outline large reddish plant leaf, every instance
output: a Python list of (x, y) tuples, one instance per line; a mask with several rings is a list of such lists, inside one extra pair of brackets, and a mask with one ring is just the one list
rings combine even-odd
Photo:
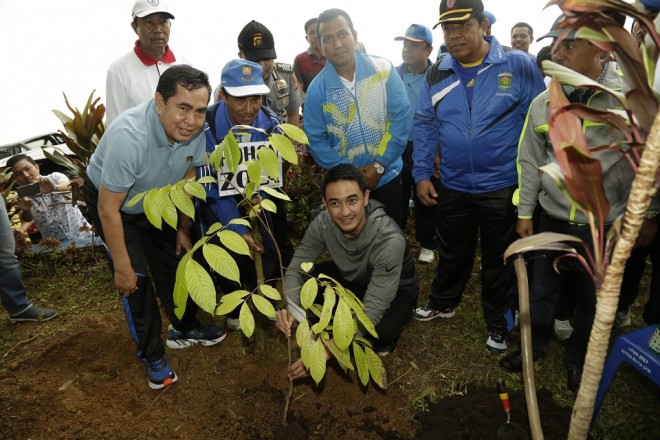
[(550, 86), (550, 96), (549, 113), (550, 139), (558, 163), (565, 180), (567, 187), (576, 203), (583, 211), (591, 213), (599, 226), (604, 223), (609, 213), (610, 205), (604, 190), (602, 169), (600, 161), (592, 157), (589, 147), (583, 134), (581, 121), (577, 116), (569, 112), (559, 110), (569, 104), (558, 81), (552, 79)]
[[(639, 20), (641, 24), (648, 34), (654, 41), (656, 46), (660, 46), (660, 34), (656, 31), (652, 21), (649, 18), (648, 14), (631, 4), (621, 0), (550, 0), (546, 6), (554, 5), (558, 5), (566, 16), (573, 16), (577, 13), (598, 13), (604, 10), (610, 10), (625, 14)], [(569, 21), (575, 21), (572, 17)]]
[(572, 103), (562, 108), (557, 110), (557, 114), (567, 111), (572, 113), (581, 119), (585, 119), (593, 122), (597, 122), (605, 124), (622, 132), (624, 135), (626, 142), (632, 143), (637, 141), (633, 137), (631, 126), (627, 123), (627, 119), (619, 114), (609, 110), (602, 110), (575, 103)]

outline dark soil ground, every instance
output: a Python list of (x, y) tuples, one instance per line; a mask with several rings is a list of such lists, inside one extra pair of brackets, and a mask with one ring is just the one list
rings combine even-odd
[[(513, 422), (528, 428), (521, 377), (499, 370), (497, 357), (487, 354), (478, 296), (468, 292), (454, 319), (428, 323), (413, 322), (406, 328), (396, 352), (384, 359), (390, 385), (386, 391), (360, 386), (355, 375), (345, 374), (332, 362), (319, 388), (310, 379), (296, 383), (285, 428), (281, 424), (288, 384), (285, 374), (288, 360), (286, 341), (270, 323), (264, 327), (262, 337), (248, 341), (239, 332), (230, 333), (226, 340), (216, 346), (167, 351), (167, 355), (180, 381), (163, 391), (149, 390), (143, 365), (139, 362), (104, 261), (81, 257), (74, 265), (62, 261), (30, 262), (23, 272), (34, 302), (59, 308), (61, 316), (47, 323), (12, 325), (6, 317), (0, 318), (0, 439), (400, 439), (494, 439), (505, 419), (495, 387), (496, 377), (506, 377), (513, 408)], [(660, 407), (649, 383), (630, 371), (619, 374), (601, 411), (608, 423), (595, 438), (660, 438)], [(537, 367), (538, 400), (546, 439), (566, 439), (574, 396), (566, 392), (561, 369), (549, 361)], [(423, 289), (428, 289), (432, 267), (422, 265)], [(467, 292), (476, 291), (472, 280)], [(633, 435), (618, 436), (623, 431)]]

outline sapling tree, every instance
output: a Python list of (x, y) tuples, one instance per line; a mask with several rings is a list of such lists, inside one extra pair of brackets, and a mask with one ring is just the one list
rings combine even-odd
[[(259, 279), (256, 288), (251, 291), (240, 289), (223, 295), (217, 304), (215, 284), (204, 266), (197, 261), (199, 257), (203, 258), (209, 267), (219, 275), (229, 280), (240, 282), (239, 267), (228, 250), (240, 255), (251, 255), (244, 238), (227, 228), (233, 223), (250, 227), (258, 235), (258, 229), (264, 230), (275, 244), (274, 234), (264, 216), (264, 212), (276, 212), (276, 205), (271, 199), (259, 196), (260, 192), (287, 201), (291, 200), (281, 189), (281, 158), (296, 165), (298, 158), (292, 140), (305, 145), (308, 141), (303, 131), (293, 125), (281, 124), (282, 133), (271, 133), (262, 148), (257, 149), (254, 160), (245, 160), (233, 130), (263, 130), (247, 126), (234, 126), (207, 159), (218, 173), (218, 179), (209, 176), (180, 182), (136, 195), (128, 203), (129, 207), (142, 200), (146, 216), (155, 227), (161, 228), (164, 222), (176, 229), (178, 219), (177, 210), (194, 219), (195, 211), (191, 197), (206, 200), (204, 184), (215, 183), (233, 188), (240, 197), (247, 214), (226, 224), (214, 223), (181, 260), (178, 266), (174, 294), (177, 316), (183, 315), (188, 297), (192, 298), (202, 309), (213, 315), (225, 315), (239, 308), (240, 327), (245, 336), (251, 337), (255, 329), (254, 311), (275, 319), (276, 313), (273, 302), (283, 300), (285, 305), (302, 310), (294, 304), (287, 302), (284, 293), (267, 284), (268, 280)], [(318, 322), (310, 324), (304, 311), (298, 315), (300, 322), (296, 331), (296, 339), (301, 351), (301, 356), (313, 379), (318, 383), (323, 379), (326, 369), (327, 353), (331, 353), (344, 370), (356, 370), (362, 384), (366, 386), (371, 378), (381, 389), (386, 387), (385, 371), (382, 362), (373, 350), (370, 342), (359, 334), (358, 323), (372, 336), (378, 337), (364, 310), (364, 305), (355, 294), (330, 277), (321, 274), (309, 279), (302, 288), (301, 301), (303, 308), (318, 318)], [(315, 303), (319, 287), (323, 288), (322, 304)], [(308, 272), (312, 266), (311, 261), (300, 268), (287, 268)], [(284, 413), (284, 424), (292, 390), (291, 386)], [(284, 279), (284, 268), (280, 265), (280, 280)], [(211, 243), (215, 236), (223, 246)], [(292, 358), (289, 349), (289, 365)]]

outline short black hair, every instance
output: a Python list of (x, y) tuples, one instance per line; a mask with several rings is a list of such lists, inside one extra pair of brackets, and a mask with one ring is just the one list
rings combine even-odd
[(305, 34), (309, 33), (308, 32), (308, 28), (312, 25), (314, 25), (317, 23), (318, 19), (318, 17), (314, 17), (306, 21), (305, 26), (304, 24)]
[(542, 62), (545, 60), (551, 60), (552, 58), (551, 56), (553, 44), (546, 46), (545, 46), (538, 51), (536, 59), (537, 61), (537, 66), (540, 72), (543, 73), (543, 69)]
[(321, 183), (321, 193), (323, 198), (325, 199), (327, 185), (333, 183), (340, 181), (353, 181), (357, 183), (363, 194), (367, 191), (367, 184), (363, 173), (354, 166), (350, 164), (339, 164), (328, 171)]
[(355, 35), (355, 31), (352, 20), (347, 12), (341, 9), (337, 8), (333, 8), (324, 11), (318, 16), (317, 21), (316, 29), (318, 37), (320, 41), (320, 25), (327, 22), (331, 21), (341, 16), (345, 18), (353, 35)]
[(184, 64), (179, 65), (175, 65), (169, 68), (160, 76), (156, 90), (163, 98), (164, 102), (176, 94), (177, 85), (180, 85), (190, 91), (205, 87), (208, 89), (209, 99), (212, 91), (208, 76), (205, 72)]
[(530, 37), (533, 37), (533, 28), (527, 23), (523, 22), (519, 22), (515, 24), (514, 24), (511, 29), (511, 33), (513, 33), (513, 30), (516, 28), (526, 27), (529, 31)]
[(25, 154), (18, 154), (9, 158), (6, 163), (6, 166), (10, 168), (14, 166), (14, 165), (22, 160), (26, 160), (33, 165), (37, 165), (33, 158), (30, 157)]

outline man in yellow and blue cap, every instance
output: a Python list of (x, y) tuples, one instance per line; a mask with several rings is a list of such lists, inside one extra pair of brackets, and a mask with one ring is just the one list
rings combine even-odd
[(394, 41), (403, 41), (402, 55), (403, 63), (395, 68), (403, 82), (411, 107), (410, 117), (411, 127), (407, 145), (402, 157), (403, 161), (401, 175), (403, 193), (402, 202), (402, 221), (400, 225), (403, 230), (407, 222), (409, 201), (412, 193), (414, 206), (415, 230), (415, 236), (421, 247), (418, 261), (425, 263), (430, 263), (434, 260), (435, 238), (434, 216), (431, 209), (423, 205), (415, 196), (414, 185), (412, 178), (412, 169), (413, 163), (412, 159), (413, 145), (412, 122), (421, 87), (426, 73), (432, 64), (429, 57), (433, 49), (433, 38), (431, 30), (427, 27), (419, 24), (411, 24), (407, 29), (404, 35), (396, 37)]

